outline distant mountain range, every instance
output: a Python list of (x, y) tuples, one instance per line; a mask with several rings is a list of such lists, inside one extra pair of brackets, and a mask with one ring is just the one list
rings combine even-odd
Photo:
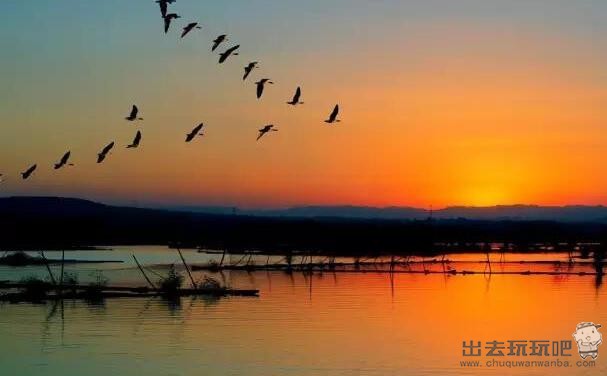
[(500, 206), (476, 207), (457, 206), (431, 211), (424, 209), (409, 207), (377, 207), (355, 206), (301, 206), (282, 209), (259, 209), (247, 210), (225, 207), (173, 207), (172, 210), (220, 214), (233, 214), (268, 217), (315, 218), (389, 219), (402, 220), (421, 220), (430, 218), (439, 219), (503, 220), (541, 220), (571, 222), (607, 222), (607, 206), (586, 206), (582, 205), (566, 206), (509, 205)]
[(112, 209), (151, 210), (166, 212), (218, 215), (232, 215), (262, 217), (311, 218), (375, 219), (388, 220), (424, 220), (429, 218), (438, 219), (502, 220), (524, 221), (528, 220), (539, 221), (580, 222), (594, 222), (607, 223), (607, 206), (586, 206), (582, 205), (562, 206), (513, 205), (480, 207), (455, 206), (431, 211), (424, 209), (409, 207), (328, 206), (300, 206), (281, 209), (241, 209), (233, 207), (215, 206), (179, 206), (149, 207), (145, 209), (107, 205), (81, 199), (50, 197), (0, 197), (0, 212), (8, 210), (26, 213), (56, 213), (76, 215), (92, 211), (111, 211)]

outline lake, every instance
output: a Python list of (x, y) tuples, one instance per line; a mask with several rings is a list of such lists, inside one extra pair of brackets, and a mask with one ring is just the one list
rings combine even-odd
[[(168, 302), (160, 298), (108, 299), (100, 305), (66, 300), (63, 304), (0, 304), (0, 372), (7, 375), (337, 375), (514, 374), (552, 374), (575, 375), (604, 374), (607, 370), (607, 345), (599, 346), (599, 355), (595, 362), (582, 362), (575, 343), (567, 350), (577, 323), (590, 321), (607, 325), (607, 296), (601, 280), (592, 275), (564, 275), (476, 274), (472, 275), (385, 273), (370, 271), (366, 273), (323, 272), (306, 275), (300, 273), (231, 271), (215, 277), (234, 287), (259, 288), (260, 297), (234, 297), (218, 299), (184, 298), (179, 302)], [(131, 259), (131, 252), (152, 271), (162, 275), (167, 263), (181, 263), (175, 251), (162, 247), (118, 247), (111, 251), (84, 251), (66, 252), (66, 258), (126, 261), (121, 264), (84, 264), (67, 266), (66, 271), (77, 274), (82, 283), (94, 279), (100, 269), (111, 284), (146, 285)], [(581, 260), (565, 265), (566, 254), (491, 255), (494, 271), (556, 270), (591, 271), (592, 267)], [(454, 267), (481, 271), (487, 267), (481, 254), (448, 255)], [(11, 268), (0, 265), (0, 280), (15, 280), (32, 275), (45, 276), (45, 267)], [(191, 263), (202, 263), (221, 255), (206, 255), (187, 249), (183, 254)], [(509, 355), (509, 345), (515, 341), (526, 345), (527, 355)], [(409, 267), (439, 270), (444, 265), (428, 261)], [(549, 343), (548, 355), (531, 355), (538, 343)], [(487, 355), (493, 341), (503, 344), (502, 355)], [(548, 259), (561, 263), (537, 264), (518, 262)], [(463, 356), (464, 352), (474, 350), (480, 342), (480, 355)], [(61, 258), (58, 252), (46, 252), (47, 258)], [(529, 365), (526, 361), (547, 362)]]

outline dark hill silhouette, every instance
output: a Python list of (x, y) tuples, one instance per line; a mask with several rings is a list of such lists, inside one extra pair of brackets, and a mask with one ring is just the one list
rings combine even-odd
[(12, 197), (0, 199), (0, 249), (25, 249), (73, 247), (98, 245), (177, 244), (218, 249), (242, 250), (322, 252), (336, 254), (373, 254), (385, 252), (431, 254), (436, 251), (435, 242), (513, 242), (525, 250), (525, 245), (537, 242), (599, 242), (607, 225), (600, 223), (541, 221), (442, 219), (432, 220), (346, 218), (323, 216), (312, 217), (298, 216), (266, 216), (218, 214), (112, 206), (79, 199), (48, 197)]

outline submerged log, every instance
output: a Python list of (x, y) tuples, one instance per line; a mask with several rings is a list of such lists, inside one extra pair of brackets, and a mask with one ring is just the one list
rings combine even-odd
[[(360, 267), (365, 265), (372, 266), (390, 265), (385, 263), (362, 263), (358, 264), (350, 263), (336, 263), (337, 268), (329, 268), (328, 264), (319, 263), (290, 266), (286, 264), (246, 265), (226, 265), (219, 267), (216, 265), (193, 265), (191, 270), (218, 272), (223, 270), (252, 272), (258, 271), (310, 272), (349, 273), (368, 273), (391, 274), (448, 274), (453, 275), (488, 274), (484, 271), (447, 269), (439, 270), (430, 270), (428, 269), (416, 270), (389, 268), (384, 269)], [(502, 275), (569, 275), (586, 276), (605, 275), (605, 272), (589, 271), (532, 271), (528, 270), (524, 271), (513, 271), (492, 271), (491, 274)]]
[[(236, 289), (220, 287), (212, 288), (181, 289), (168, 293), (151, 289), (147, 287), (107, 286), (97, 288), (86, 285), (76, 285), (72, 286), (54, 286), (41, 294), (33, 294), (27, 291), (10, 292), (0, 295), (0, 301), (16, 302), (39, 301), (45, 301), (67, 299), (77, 299), (90, 300), (110, 298), (125, 298), (165, 296), (173, 298), (177, 297), (198, 296), (211, 296), (215, 297), (236, 296), (259, 296), (259, 290), (253, 289)], [(24, 283), (4, 282), (0, 284), (0, 290), (26, 289), (28, 285)]]

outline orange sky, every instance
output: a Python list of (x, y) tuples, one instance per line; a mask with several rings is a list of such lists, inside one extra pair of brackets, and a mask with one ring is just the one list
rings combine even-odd
[[(542, 6), (502, 5), (505, 9), (469, 8), (472, 13), (411, 2), (362, 3), (345, 11), (336, 0), (320, 12), (316, 2), (282, 9), (263, 3), (256, 12), (272, 12), (273, 22), (259, 14), (244, 18), (247, 8), (181, 3), (178, 11), (202, 22), (204, 29), (181, 41), (176, 34), (163, 35), (158, 26), (157, 8), (128, 4), (138, 11), (126, 16), (116, 9), (102, 6), (94, 16), (86, 9), (62, 9), (67, 24), (43, 14), (59, 10), (13, 5), (12, 15), (45, 23), (45, 33), (21, 33), (14, 21), (0, 25), (0, 40), (8, 53), (0, 64), (6, 84), (0, 89), (2, 129), (0, 140), (0, 171), (8, 176), (0, 188), (0, 195), (29, 194), (78, 196), (114, 202), (235, 205), (244, 207), (325, 204), (440, 206), (528, 203), (541, 204), (607, 204), (607, 181), (601, 167), (606, 163), (607, 137), (604, 132), (607, 103), (605, 37), (596, 21), (605, 6), (593, 3), (582, 9), (546, 2)], [(208, 43), (221, 31), (243, 46), (240, 56), (219, 67)], [(252, 78), (269, 77), (276, 81), (261, 101), (255, 100), (253, 84), (241, 82), (242, 66), (251, 59), (263, 62)], [(133, 102), (141, 107), (143, 142), (140, 150), (124, 150), (138, 128), (122, 120)], [(56, 173), (49, 167), (69, 148), (77, 166)], [(200, 121), (208, 125), (206, 136), (187, 146), (183, 141), (185, 134)], [(95, 154), (112, 139), (120, 146), (102, 165), (95, 165)], [(322, 123), (335, 103), (340, 103), (342, 122), (333, 127)], [(292, 109), (284, 103), (301, 84), (305, 105)], [(271, 122), (280, 130), (255, 143), (256, 130)], [(23, 183), (16, 175), (34, 162), (40, 165), (32, 179)]]

